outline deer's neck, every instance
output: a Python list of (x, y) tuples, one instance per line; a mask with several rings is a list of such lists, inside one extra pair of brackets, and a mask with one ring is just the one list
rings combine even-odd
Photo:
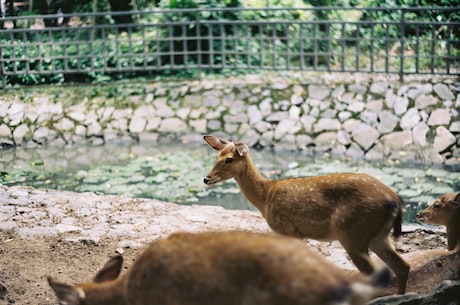
[(448, 224), (447, 229), (447, 235), (448, 249), (451, 250), (456, 249), (456, 248), (460, 249), (460, 222), (458, 221), (459, 217), (453, 217), (453, 220)]
[(241, 189), (243, 193), (246, 197), (262, 214), (265, 218), (265, 197), (267, 185), (270, 181), (261, 175), (249, 155), (247, 155), (246, 160), (246, 165), (244, 170), (239, 173), (239, 175), (234, 177)]

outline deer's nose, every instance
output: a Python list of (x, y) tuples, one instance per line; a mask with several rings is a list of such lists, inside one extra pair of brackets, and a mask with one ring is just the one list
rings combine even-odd
[(208, 184), (210, 180), (210, 178), (211, 177), (208, 176), (204, 177), (203, 182), (206, 184)]

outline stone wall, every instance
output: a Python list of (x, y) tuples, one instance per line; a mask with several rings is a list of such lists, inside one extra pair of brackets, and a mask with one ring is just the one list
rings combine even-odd
[(436, 163), (458, 166), (460, 159), (460, 80), (449, 77), (430, 78), (407, 77), (403, 84), (393, 77), (385, 76), (326, 74), (292, 74), (288, 76), (268, 75), (194, 81), (186, 81), (119, 84), (104, 86), (54, 88), (48, 92), (41, 89), (25, 95), (23, 91), (12, 91), (0, 97), (0, 145), (4, 147), (13, 146), (58, 145), (78, 143), (100, 144), (107, 142), (126, 140), (140, 140), (159, 141), (163, 138), (187, 140), (200, 138), (201, 134), (224, 134), (256, 147), (280, 150), (303, 150), (309, 153), (321, 153), (374, 160), (394, 159), (419, 162)]

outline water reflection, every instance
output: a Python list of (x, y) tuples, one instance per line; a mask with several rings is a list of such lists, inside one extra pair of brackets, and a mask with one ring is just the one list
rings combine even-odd
[[(209, 187), (203, 183), (203, 178), (213, 166), (216, 153), (203, 143), (180, 144), (176, 143), (134, 143), (130, 142), (93, 146), (69, 146), (26, 149), (20, 148), (0, 151), (0, 183), (7, 185), (25, 185), (40, 188), (48, 188), (81, 192), (88, 191), (107, 194), (116, 194), (128, 197), (146, 197), (186, 204), (201, 204), (218, 205), (231, 209), (255, 209), (243, 196), (234, 180)], [(308, 176), (338, 172), (364, 172), (376, 177), (399, 193), (406, 202), (407, 208), (405, 215), (405, 222), (413, 222), (418, 211), (434, 201), (440, 194), (460, 191), (460, 174), (430, 165), (412, 164), (400, 164), (396, 162), (383, 162), (373, 163), (362, 161), (307, 156), (303, 153), (274, 153), (267, 150), (259, 151), (252, 149), (251, 155), (255, 163), (264, 176), (274, 179), (303, 176)]]

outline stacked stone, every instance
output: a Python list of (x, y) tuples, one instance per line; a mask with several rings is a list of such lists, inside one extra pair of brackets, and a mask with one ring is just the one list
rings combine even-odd
[(214, 133), (225, 134), (253, 146), (273, 148), (277, 150), (306, 150), (313, 153), (328, 153), (339, 156), (377, 160), (392, 158), (435, 163), (458, 164), (460, 159), (460, 83), (453, 79), (413, 80), (403, 84), (381, 77), (375, 80), (369, 78), (358, 81), (353, 77), (343, 81), (327, 75), (321, 78), (294, 79), (261, 77), (243, 77), (239, 79), (230, 79), (155, 83), (146, 85), (142, 93), (127, 94), (124, 102), (118, 102), (117, 97), (101, 95), (70, 102), (62, 94), (58, 97), (43, 94), (33, 98), (32, 102), (26, 102), (13, 95), (5, 95), (0, 102), (0, 143), (2, 147), (16, 145), (32, 146), (37, 145), (60, 145), (72, 143), (101, 144), (107, 142), (125, 140), (158, 140), (164, 136), (177, 139), (195, 134)]

